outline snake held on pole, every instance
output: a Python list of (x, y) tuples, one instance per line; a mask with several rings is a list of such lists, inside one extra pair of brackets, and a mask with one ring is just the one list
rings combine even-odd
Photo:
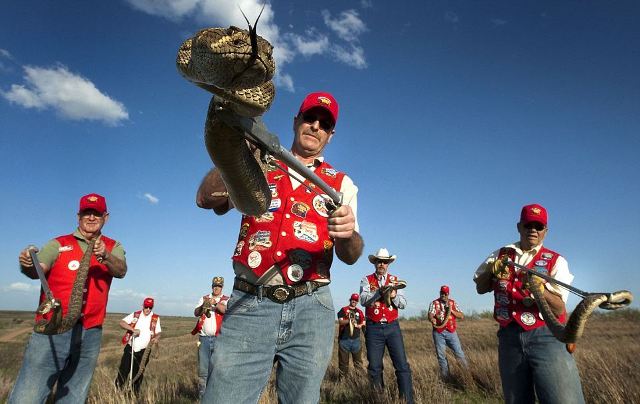
[(269, 42), (256, 34), (255, 24), (247, 30), (232, 26), (228, 28), (209, 28), (201, 30), (194, 36), (183, 42), (178, 51), (176, 62), (178, 70), (182, 76), (199, 87), (214, 94), (209, 106), (205, 126), (205, 139), (206, 147), (212, 161), (219, 171), (228, 191), (230, 199), (236, 209), (247, 215), (258, 216), (267, 211), (271, 201), (271, 195), (264, 173), (267, 166), (260, 161), (258, 150), (252, 150), (242, 135), (216, 118), (216, 111), (223, 107), (241, 116), (254, 117), (261, 115), (269, 109), (275, 95), (275, 89), (271, 80), (275, 72), (275, 62), (272, 55), (273, 47)]

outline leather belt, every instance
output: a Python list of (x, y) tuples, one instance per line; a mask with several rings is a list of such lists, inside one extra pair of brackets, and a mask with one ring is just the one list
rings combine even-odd
[(276, 303), (283, 304), (297, 297), (307, 294), (309, 294), (323, 286), (329, 285), (327, 283), (321, 283), (313, 281), (309, 281), (302, 283), (291, 285), (273, 285), (271, 286), (255, 285), (241, 279), (235, 278), (233, 288), (253, 295), (266, 297)]

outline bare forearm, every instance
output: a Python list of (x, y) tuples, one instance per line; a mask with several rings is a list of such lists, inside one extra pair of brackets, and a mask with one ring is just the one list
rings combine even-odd
[(215, 167), (206, 174), (201, 183), (197, 192), (196, 201), (197, 206), (204, 209), (212, 209), (216, 214), (221, 215), (232, 209), (230, 204), (226, 187), (219, 172)]
[(487, 271), (481, 274), (477, 277), (474, 280), (476, 284), (476, 290), (478, 294), (483, 294), (492, 291), (493, 287), (492, 283), (493, 275), (491, 272)]
[(117, 257), (112, 254), (109, 254), (102, 259), (102, 263), (106, 266), (109, 272), (113, 277), (118, 278), (122, 278), (126, 275), (127, 269), (126, 261), (123, 259)]
[(544, 291), (544, 297), (547, 302), (551, 308), (552, 311), (556, 316), (560, 316), (565, 310), (565, 305), (561, 297), (553, 293), (546, 289)]
[(361, 255), (363, 250), (364, 244), (363, 240), (359, 233), (354, 230), (351, 237), (347, 239), (337, 238), (335, 240), (335, 251), (338, 258), (346, 264), (351, 265), (355, 263)]

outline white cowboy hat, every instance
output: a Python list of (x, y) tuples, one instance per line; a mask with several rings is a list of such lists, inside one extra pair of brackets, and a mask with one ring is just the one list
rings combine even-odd
[(391, 262), (395, 261), (396, 257), (396, 255), (390, 255), (387, 249), (385, 248), (380, 248), (377, 252), (376, 254), (372, 254), (368, 256), (368, 258), (370, 262), (375, 264), (375, 261), (379, 259), (382, 260), (388, 260), (390, 264)]

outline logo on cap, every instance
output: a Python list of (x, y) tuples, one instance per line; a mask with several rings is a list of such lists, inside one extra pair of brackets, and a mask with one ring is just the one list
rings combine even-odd
[(90, 196), (86, 199), (89, 199), (87, 200), (91, 202), (95, 202), (99, 199), (95, 196)]
[(324, 104), (328, 106), (332, 105), (331, 104), (331, 100), (328, 98), (323, 96), (319, 96), (317, 99), (318, 103), (320, 104)]
[(541, 213), (541, 209), (537, 207), (533, 207), (532, 209), (531, 207), (531, 210), (534, 214), (539, 215)]

